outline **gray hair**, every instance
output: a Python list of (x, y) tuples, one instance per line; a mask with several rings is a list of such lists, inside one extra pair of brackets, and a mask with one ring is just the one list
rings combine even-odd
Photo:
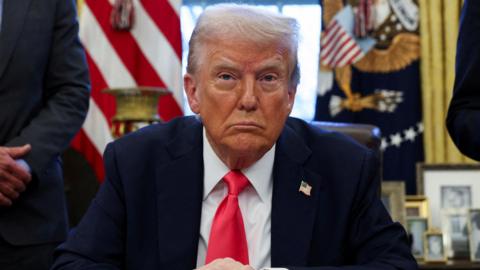
[(285, 44), (289, 51), (294, 68), (290, 78), (290, 84), (296, 88), (300, 78), (300, 75), (297, 56), (299, 29), (297, 21), (295, 19), (276, 13), (260, 9), (253, 6), (232, 4), (219, 4), (208, 7), (200, 16), (194, 29), (189, 44), (189, 51), (187, 67), (187, 73), (194, 74), (199, 64), (199, 52), (201, 49), (201, 45), (212, 39), (219, 38), (227, 38), (247, 40), (259, 44), (269, 44), (276, 42)]

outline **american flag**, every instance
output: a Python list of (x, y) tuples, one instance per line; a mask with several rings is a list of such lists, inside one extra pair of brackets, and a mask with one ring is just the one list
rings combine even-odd
[(312, 188), (307, 182), (303, 181), (302, 180), (299, 188), (299, 192), (301, 192), (307, 196), (311, 196), (311, 192)]
[[(80, 13), (80, 39), (86, 51), (92, 85), (89, 111), (83, 127), (72, 143), (72, 147), (83, 154), (94, 170), (98, 179), (102, 181), (104, 177), (102, 155), (107, 143), (113, 140), (110, 132), (111, 120), (115, 112), (114, 98), (101, 92), (104, 88), (143, 86), (165, 87), (171, 91), (172, 95), (160, 98), (159, 114), (162, 119), (166, 121), (176, 116), (182, 115), (181, 107), (183, 96), (181, 78), (181, 49), (180, 14), (181, 0), (84, 0)], [(130, 1), (133, 6), (132, 26), (130, 30), (124, 31), (115, 31), (111, 21), (112, 10), (118, 5), (118, 1)]]
[(332, 68), (341, 67), (355, 63), (363, 57), (367, 51), (371, 49), (376, 41), (370, 38), (365, 38), (362, 40), (355, 39), (353, 35), (354, 25), (354, 14), (351, 6), (348, 5), (338, 13), (327, 26), (321, 37), (321, 50), (320, 61), (322, 65)]
[(321, 55), (321, 64), (331, 67), (341, 67), (355, 62), (362, 58), (364, 55), (361, 49), (355, 42), (352, 36), (339, 24), (337, 20), (332, 20), (332, 21), (327, 28), (324, 33), (324, 38), (322, 38), (321, 47), (322, 48)]

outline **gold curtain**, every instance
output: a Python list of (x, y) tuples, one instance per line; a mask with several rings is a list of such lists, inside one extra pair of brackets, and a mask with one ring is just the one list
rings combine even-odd
[(422, 100), (422, 104), (424, 128), (424, 137), (425, 163), (467, 163), (471, 161), (460, 153), (451, 140), (447, 132), (445, 122), (446, 115), (453, 89), (456, 45), (458, 33), (459, 21), (462, 0), (419, 0), (420, 14), (421, 56)]
[(81, 10), (81, 9), (83, 5), (84, 0), (77, 0), (77, 10), (79, 11), (77, 11), (80, 16)]

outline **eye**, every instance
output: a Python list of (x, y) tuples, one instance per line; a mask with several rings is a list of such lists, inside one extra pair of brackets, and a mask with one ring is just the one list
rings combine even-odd
[(276, 81), (277, 80), (277, 76), (276, 76), (273, 74), (268, 74), (264, 76), (260, 79), (263, 81), (270, 82)]
[(234, 79), (232, 75), (226, 73), (222, 73), (218, 75), (218, 77), (219, 79), (229, 81), (227, 80), (232, 80)]
[(230, 90), (234, 88), (238, 81), (238, 77), (230, 72), (220, 72), (216, 74), (215, 84), (218, 89), (225, 90)]

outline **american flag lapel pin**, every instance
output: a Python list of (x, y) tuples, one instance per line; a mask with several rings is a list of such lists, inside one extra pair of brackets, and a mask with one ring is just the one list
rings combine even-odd
[(305, 194), (303, 195), (310, 196), (311, 196), (311, 192), (312, 186), (310, 186), (307, 182), (303, 181), (302, 180), (299, 188), (299, 192), (301, 192)]

